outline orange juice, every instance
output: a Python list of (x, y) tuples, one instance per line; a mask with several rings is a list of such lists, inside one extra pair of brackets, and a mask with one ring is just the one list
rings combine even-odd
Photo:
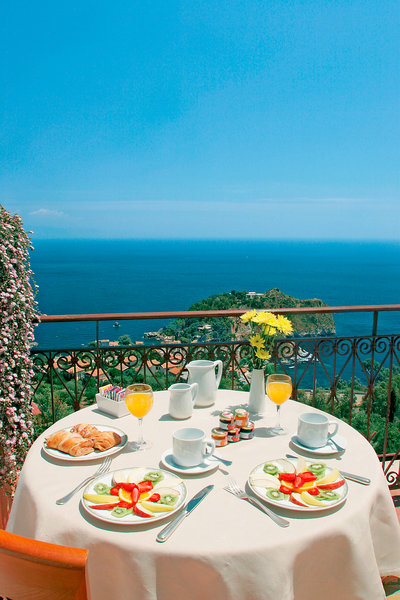
[(292, 384), (288, 382), (282, 381), (268, 381), (266, 389), (268, 397), (276, 404), (280, 405), (286, 401), (290, 396), (292, 392)]
[(133, 392), (127, 391), (125, 398), (125, 402), (129, 411), (131, 412), (131, 414), (138, 418), (142, 418), (149, 412), (152, 407), (153, 403), (153, 396), (152, 392)]

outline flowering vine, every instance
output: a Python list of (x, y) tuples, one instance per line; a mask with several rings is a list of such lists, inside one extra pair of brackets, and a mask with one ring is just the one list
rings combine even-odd
[(29, 257), (29, 250), (33, 249), (29, 236), (24, 230), (21, 218), (17, 215), (13, 215), (0, 205), (0, 417), (0, 487), (4, 485), (6, 489), (14, 486), (26, 455), (33, 439), (32, 413), (30, 403), (32, 394), (31, 379), (34, 374), (30, 351), (30, 347), (33, 340), (33, 321), (37, 314), (37, 305), (33, 288)]

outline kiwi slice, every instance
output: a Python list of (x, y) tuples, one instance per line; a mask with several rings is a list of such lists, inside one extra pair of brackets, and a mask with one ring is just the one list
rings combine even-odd
[(312, 463), (308, 466), (308, 470), (319, 478), (323, 476), (325, 474), (326, 466), (324, 463)]
[(321, 490), (318, 499), (332, 501), (337, 500), (341, 497), (338, 493), (333, 490)]
[(279, 471), (278, 467), (272, 464), (268, 463), (266, 463), (263, 468), (264, 472), (270, 475), (274, 475), (273, 476), (277, 475)]
[(281, 501), (285, 499), (286, 497), (287, 496), (278, 490), (274, 489), (268, 489), (266, 492), (266, 496), (271, 499), (274, 500)]
[(119, 518), (123, 517), (134, 512), (132, 508), (128, 508), (116, 506), (111, 512), (111, 516), (112, 515)]
[(110, 493), (110, 486), (107, 485), (103, 483), (99, 482), (94, 486), (94, 490), (96, 493), (97, 494), (101, 495)]
[(162, 504), (171, 505), (177, 504), (176, 503), (180, 495), (178, 491), (171, 488), (159, 488), (161, 489), (157, 489), (157, 493), (160, 494), (160, 498), (158, 502), (158, 503)]
[(163, 479), (164, 479), (164, 476), (162, 472), (158, 470), (147, 473), (144, 478), (144, 479), (150, 481), (154, 484), (157, 483)]

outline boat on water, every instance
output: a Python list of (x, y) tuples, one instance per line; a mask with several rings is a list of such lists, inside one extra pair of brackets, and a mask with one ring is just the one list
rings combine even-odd
[(118, 321), (115, 321), (114, 325), (113, 323), (113, 327), (119, 327), (120, 325)]

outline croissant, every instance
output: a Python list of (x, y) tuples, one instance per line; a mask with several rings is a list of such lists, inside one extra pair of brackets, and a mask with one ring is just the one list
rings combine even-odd
[(87, 424), (79, 424), (74, 426), (71, 431), (77, 432), (84, 438), (91, 440), (94, 444), (94, 448), (103, 451), (107, 450), (121, 442), (121, 436), (115, 432), (111, 431), (107, 431), (101, 432), (94, 426)]
[(51, 435), (50, 437), (46, 438), (47, 448), (56, 449), (60, 451), (71, 455), (72, 456), (84, 456), (94, 451), (93, 442), (89, 439), (84, 438), (78, 433), (74, 433), (66, 430), (62, 430)]

